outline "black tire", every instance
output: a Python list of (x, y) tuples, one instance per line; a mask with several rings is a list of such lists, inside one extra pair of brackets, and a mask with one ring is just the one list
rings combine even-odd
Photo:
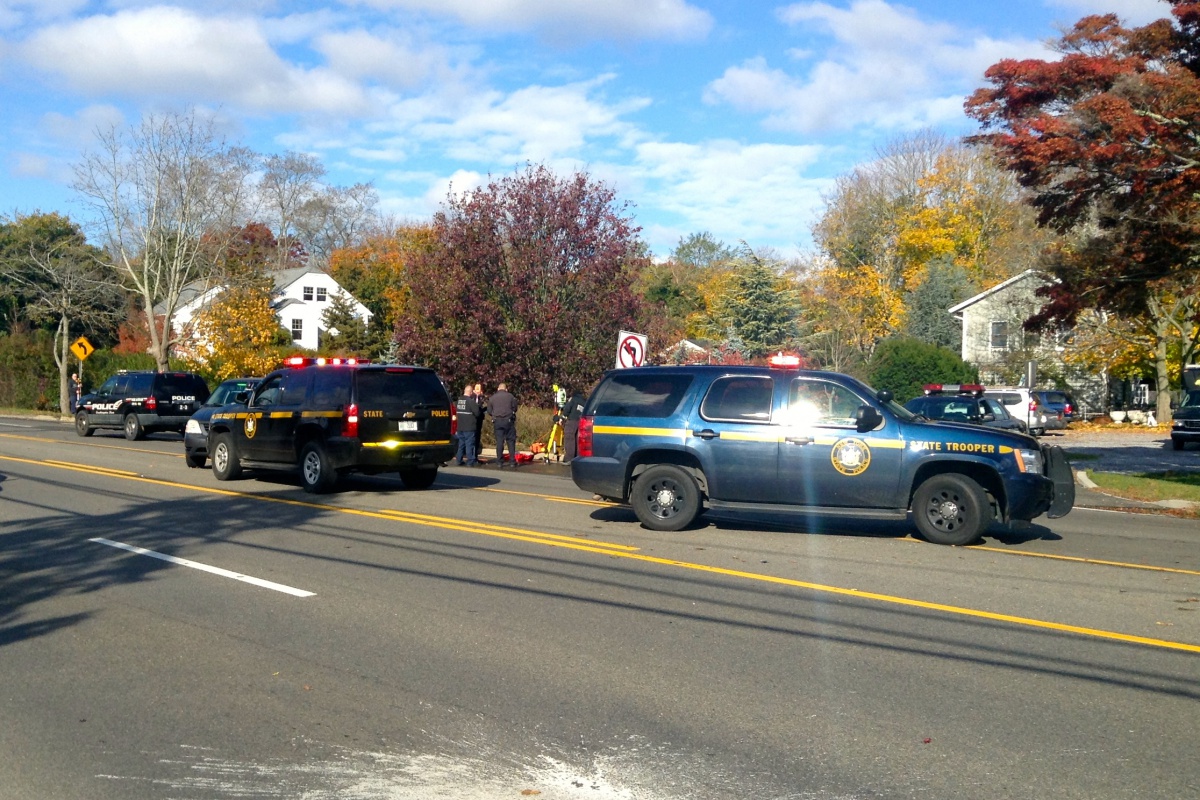
[(125, 416), (123, 423), (123, 427), (125, 438), (130, 441), (136, 441), (144, 438), (145, 432), (143, 427), (135, 414), (131, 413)]
[(679, 531), (691, 524), (699, 515), (701, 508), (700, 489), (694, 477), (684, 469), (673, 465), (655, 465), (643, 472), (632, 485), (631, 505), (641, 523), (647, 528), (658, 531)]
[(242, 470), (233, 437), (230, 433), (220, 433), (214, 440), (211, 447), (211, 453), (212, 469), (215, 477), (219, 480), (224, 481), (236, 479), (241, 475)]
[(966, 545), (978, 540), (991, 523), (992, 509), (985, 492), (976, 482), (965, 476), (956, 474), (944, 474), (930, 477), (917, 488), (912, 505), (913, 519), (922, 537), (932, 543), (948, 545)]
[(204, 455), (189, 453), (185, 453), (185, 462), (189, 468), (194, 468), (201, 469), (205, 467), (207, 459), (208, 458)]
[(1172, 438), (1171, 443), (1172, 449), (1178, 451), (1184, 450), (1186, 446), (1186, 442), (1180, 439)]
[(90, 426), (87, 411), (78, 411), (75, 417), (75, 429), (78, 436), (85, 437), (93, 436), (95, 429)]
[(300, 456), (300, 467), (302, 483), (305, 490), (311, 493), (323, 493), (329, 491), (336, 483), (338, 476), (330, 461), (322, 444), (316, 441), (311, 441), (303, 446)]
[(436, 467), (430, 469), (408, 469), (400, 470), (399, 475), (406, 488), (411, 489), (426, 489), (433, 485), (437, 477), (438, 471)]

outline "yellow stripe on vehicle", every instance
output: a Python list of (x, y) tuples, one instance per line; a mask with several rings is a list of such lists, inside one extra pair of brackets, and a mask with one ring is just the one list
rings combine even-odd
[(656, 436), (675, 438), (682, 438), (689, 435), (689, 431), (685, 429), (675, 429), (644, 427), (602, 426), (598, 425), (593, 428), (593, 435), (603, 434), (622, 435)]

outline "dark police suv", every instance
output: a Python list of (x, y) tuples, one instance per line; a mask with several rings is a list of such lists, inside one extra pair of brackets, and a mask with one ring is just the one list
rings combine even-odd
[(183, 372), (120, 371), (105, 381), (99, 389), (81, 398), (75, 416), (75, 426), (78, 436), (90, 436), (99, 428), (123, 430), (125, 437), (132, 441), (143, 438), (146, 433), (164, 431), (182, 433), (189, 418), (209, 396), (209, 389), (203, 378), (193, 373)]
[(221, 481), (238, 477), (244, 468), (299, 469), (304, 488), (312, 493), (331, 490), (340, 475), (350, 472), (377, 473), (396, 470), (408, 488), (426, 488), (434, 483), (439, 466), (454, 456), (455, 419), (449, 395), (434, 370), (412, 366), (363, 364), (351, 359), (290, 358), (287, 368), (268, 374), (252, 391), (238, 394), (238, 403), (215, 411), (210, 420), (208, 449), (214, 474)]
[(208, 432), (211, 416), (220, 408), (235, 401), (236, 395), (252, 390), (257, 384), (260, 378), (234, 378), (225, 380), (215, 389), (204, 404), (189, 419), (184, 429), (184, 438), (185, 460), (188, 466), (194, 468), (203, 468), (207, 462)]
[(1069, 513), (1074, 501), (1073, 473), (1060, 448), (1043, 446), (1027, 435), (967, 424), (923, 421), (893, 401), (889, 391), (877, 392), (848, 375), (796, 369), (797, 360), (781, 357), (769, 367), (727, 366), (644, 367), (607, 372), (588, 400), (578, 433), (578, 456), (572, 463), (572, 478), (581, 489), (631, 505), (644, 526), (673, 532), (691, 524), (703, 507), (772, 512), (796, 510), (809, 514), (904, 519), (910, 511), (921, 536), (940, 544), (965, 544), (977, 540), (992, 522), (1026, 522), (1046, 512), (1053, 519)]

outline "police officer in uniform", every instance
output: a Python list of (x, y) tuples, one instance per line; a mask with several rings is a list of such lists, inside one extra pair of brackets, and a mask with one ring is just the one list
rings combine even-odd
[(562, 407), (561, 413), (564, 420), (564, 448), (565, 454), (564, 463), (569, 464), (576, 455), (577, 451), (577, 436), (579, 424), (585, 403), (585, 398), (576, 390)]
[(488, 413), (492, 415), (496, 444), (497, 462), (502, 469), (505, 465), (503, 459), (504, 448), (507, 445), (512, 467), (517, 467), (516, 455), (516, 426), (517, 402), (514, 396), (508, 392), (506, 383), (500, 383), (496, 392), (488, 399)]
[(455, 463), (460, 466), (465, 463), (470, 466), (478, 466), (479, 462), (477, 457), (476, 440), (480, 410), (474, 395), (473, 386), (467, 385), (456, 403), (457, 429), (457, 437), (458, 441), (455, 459)]

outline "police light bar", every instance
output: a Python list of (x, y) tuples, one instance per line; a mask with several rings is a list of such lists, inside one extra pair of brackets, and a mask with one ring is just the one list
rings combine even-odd
[(801, 360), (799, 356), (795, 355), (785, 355), (781, 352), (776, 355), (772, 356), (767, 360), (771, 368), (788, 369), (799, 369), (801, 365)]
[(317, 357), (293, 356), (285, 358), (283, 362), (284, 366), (293, 367), (337, 365), (346, 365), (351, 366), (371, 363), (369, 359), (353, 357)]
[(923, 387), (925, 395), (947, 393), (981, 395), (984, 393), (985, 389), (984, 385), (974, 384), (928, 384)]

